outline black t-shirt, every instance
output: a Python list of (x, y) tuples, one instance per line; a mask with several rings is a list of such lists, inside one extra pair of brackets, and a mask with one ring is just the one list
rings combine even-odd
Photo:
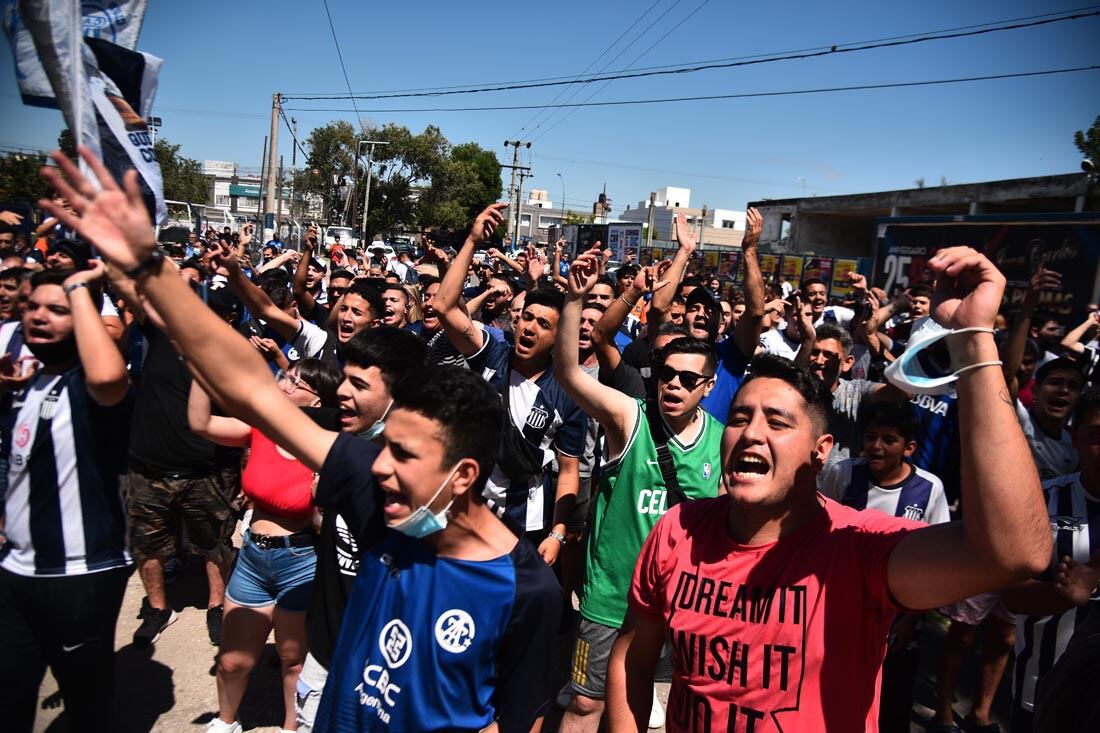
[(142, 384), (137, 396), (130, 436), (130, 453), (133, 468), (146, 473), (197, 476), (206, 475), (219, 468), (239, 463), (241, 451), (237, 449), (223, 448), (194, 434), (188, 426), (187, 405), (192, 379), (167, 336), (158, 329), (149, 325), (143, 331), (149, 346), (142, 373)]
[(345, 609), (354, 584), (362, 549), (382, 537), (385, 528), (384, 517), (375, 509), (380, 505), (379, 490), (372, 471), (373, 463), (381, 449), (373, 443), (345, 433), (337, 437), (321, 470), (314, 502), (321, 510), (323, 518), (317, 545), (317, 561), (311, 599), (306, 617), (306, 629), (310, 653), (325, 667), (329, 668)]
[(647, 394), (645, 381), (637, 370), (623, 359), (610, 373), (601, 369), (599, 375), (600, 382), (635, 399), (645, 399), (652, 396)]

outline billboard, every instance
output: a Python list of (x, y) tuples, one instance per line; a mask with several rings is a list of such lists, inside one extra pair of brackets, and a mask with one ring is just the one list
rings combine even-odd
[(606, 244), (611, 250), (611, 262), (625, 262), (627, 253), (633, 252), (639, 262), (641, 258), (640, 254), (642, 238), (642, 225), (638, 223), (616, 223), (607, 225), (608, 232)]
[(987, 255), (1006, 276), (1005, 305), (1010, 314), (1017, 310), (1024, 297), (1030, 278), (1041, 264), (1062, 274), (1062, 287), (1059, 291), (1042, 293), (1038, 310), (1050, 312), (1068, 324), (1083, 320), (1086, 305), (1097, 299), (1100, 256), (1100, 219), (1094, 215), (1050, 215), (1025, 218), (1013, 217), (961, 217), (957, 220), (881, 220), (872, 284), (883, 288), (889, 293), (933, 280), (926, 263), (939, 249), (960, 245), (970, 246)]

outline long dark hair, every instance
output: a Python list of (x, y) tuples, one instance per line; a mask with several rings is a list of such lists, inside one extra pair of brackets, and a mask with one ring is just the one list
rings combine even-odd
[(342, 379), (341, 372), (334, 366), (315, 358), (304, 358), (289, 364), (288, 371), (295, 370), (299, 378), (317, 393), (322, 407), (333, 408), (338, 406), (339, 399), (337, 395), (337, 391)]

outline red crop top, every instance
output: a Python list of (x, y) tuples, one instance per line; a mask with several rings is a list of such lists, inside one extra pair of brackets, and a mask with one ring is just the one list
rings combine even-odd
[(240, 483), (245, 495), (253, 501), (256, 508), (264, 512), (290, 518), (308, 517), (313, 513), (312, 488), (314, 473), (296, 459), (287, 458), (280, 454), (275, 443), (254, 427), (251, 432), (251, 452)]

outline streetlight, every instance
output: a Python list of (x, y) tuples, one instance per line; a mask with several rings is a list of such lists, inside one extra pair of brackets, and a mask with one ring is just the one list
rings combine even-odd
[[(561, 219), (559, 225), (559, 229), (564, 226), (565, 212), (565, 183), (562, 175), (559, 171), (556, 175), (561, 180), (562, 184), (562, 204), (561, 206), (562, 210)], [(559, 239), (561, 235), (559, 231)]]

